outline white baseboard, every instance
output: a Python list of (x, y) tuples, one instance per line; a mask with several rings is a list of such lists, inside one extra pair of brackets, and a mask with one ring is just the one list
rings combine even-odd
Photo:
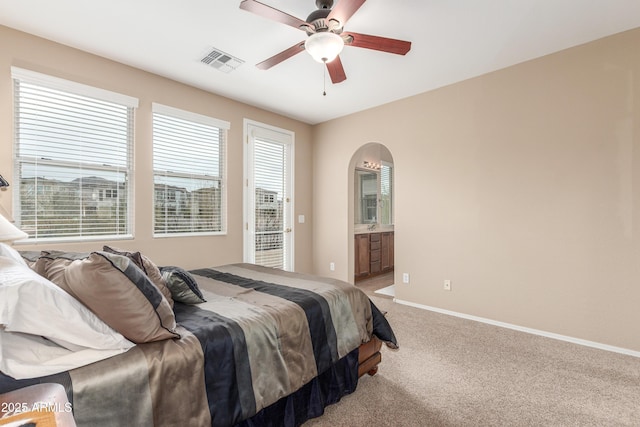
[(448, 315), (501, 327), (518, 331), (532, 334), (563, 341), (594, 348), (598, 349), (627, 355), (640, 358), (640, 351), (636, 351), (577, 338), (544, 331), (493, 320), (430, 306), (415, 303), (394, 298), (393, 301), (400, 304)]

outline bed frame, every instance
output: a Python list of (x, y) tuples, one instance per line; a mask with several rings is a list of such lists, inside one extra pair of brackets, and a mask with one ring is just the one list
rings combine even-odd
[(380, 351), (382, 343), (375, 335), (371, 340), (359, 347), (359, 360), (358, 377), (362, 377), (366, 373), (372, 376), (376, 374), (378, 370), (378, 365), (381, 361), (381, 355)]

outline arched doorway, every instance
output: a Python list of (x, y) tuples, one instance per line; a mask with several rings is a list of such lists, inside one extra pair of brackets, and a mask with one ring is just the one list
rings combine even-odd
[(362, 146), (353, 155), (350, 163), (349, 196), (350, 203), (349, 212), (350, 230), (353, 230), (351, 267), (353, 283), (367, 292), (374, 292), (394, 296), (394, 251), (393, 176), (394, 168), (393, 157), (387, 146), (373, 141)]

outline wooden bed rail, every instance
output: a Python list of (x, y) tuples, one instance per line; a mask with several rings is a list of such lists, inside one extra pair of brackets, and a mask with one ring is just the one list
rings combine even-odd
[(358, 377), (362, 377), (366, 373), (372, 376), (376, 374), (378, 369), (378, 365), (381, 361), (381, 355), (380, 351), (382, 343), (377, 337), (373, 336), (373, 338), (368, 342), (361, 345), (359, 349), (359, 360)]

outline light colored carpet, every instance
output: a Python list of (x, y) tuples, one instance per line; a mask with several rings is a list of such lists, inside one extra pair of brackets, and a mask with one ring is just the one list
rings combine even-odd
[(397, 304), (388, 298), (370, 295), (376, 306), (385, 311), (399, 341), (400, 349), (395, 352), (383, 346), (382, 361), (377, 375), (361, 377), (357, 391), (328, 407), (322, 417), (308, 421), (305, 426), (532, 426), (640, 426), (640, 359), (524, 333)]

